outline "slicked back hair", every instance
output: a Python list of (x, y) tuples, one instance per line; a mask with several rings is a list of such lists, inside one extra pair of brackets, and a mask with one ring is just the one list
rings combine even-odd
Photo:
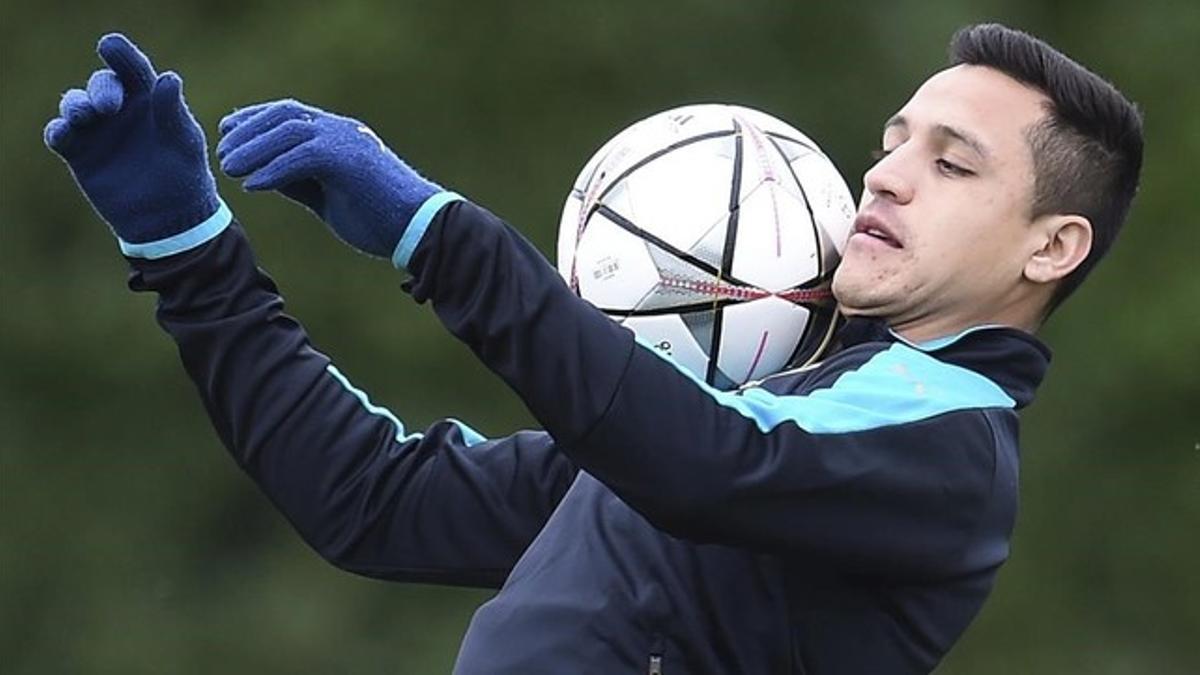
[(1112, 245), (1125, 219), (1138, 186), (1143, 153), (1142, 117), (1139, 109), (1111, 84), (1045, 42), (1026, 33), (998, 24), (979, 24), (963, 28), (953, 36), (949, 49), (950, 65), (976, 65), (992, 68), (1044, 93), (1049, 99), (1046, 118), (1026, 131), (1032, 152), (1035, 178), (1032, 218), (1053, 214), (1081, 215), (1089, 219), (1094, 230), (1091, 251), (1075, 270), (1061, 280), (1045, 310), (1046, 316), (1074, 291)]

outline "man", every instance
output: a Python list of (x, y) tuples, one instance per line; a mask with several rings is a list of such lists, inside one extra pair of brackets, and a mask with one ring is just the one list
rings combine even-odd
[(1106, 252), (1128, 211), (1141, 165), (1141, 120), (1135, 108), (1111, 86), (1033, 37), (994, 24), (967, 28), (952, 41), (952, 66), (928, 79), (885, 126), (881, 159), (865, 176), (865, 196), (833, 288), (848, 321), (840, 351), (815, 369), (781, 374), (734, 394), (709, 389), (572, 294), (538, 252), (495, 216), (416, 174), (364, 125), (290, 100), (251, 106), (223, 119), (217, 154), (224, 170), (251, 190), (276, 190), (310, 208), (352, 247), (390, 260), (413, 276), (406, 288), (520, 395), (546, 430), (490, 440), (452, 419), (416, 434), (350, 384), (283, 311), (275, 286), (256, 266), (244, 233), (215, 192), (202, 133), (183, 102), (176, 74), (156, 75), (147, 58), (119, 34), (103, 37), (98, 50), (109, 67), (65, 95), (45, 141), (67, 161), (85, 195), (113, 229), (133, 269), (131, 287), (160, 293), (158, 320), (174, 339), (224, 444), (316, 550), (339, 567), (381, 578), (501, 587), (476, 614), (461, 647), (456, 672), (924, 673), (934, 667), (979, 610), (1005, 557), (1017, 507), (1017, 416), (1042, 378), (1049, 353), (1031, 334)]

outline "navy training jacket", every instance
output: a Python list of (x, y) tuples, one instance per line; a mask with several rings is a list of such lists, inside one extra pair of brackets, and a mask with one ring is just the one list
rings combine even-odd
[(406, 288), (517, 392), (545, 429), (489, 440), (457, 420), (443, 420), (416, 434), (354, 387), (287, 314), (274, 283), (257, 266), (240, 224), (195, 250), (157, 260), (132, 259), (131, 289), (159, 292), (158, 320), (175, 340), (223, 444), (315, 550), (340, 568), (383, 579), (501, 588), (475, 613), (457, 658), (456, 673), (926, 673), (933, 669), (980, 609), (1006, 556), (1017, 507), (1018, 409), (1030, 402), (1050, 357), (1035, 337), (1010, 328), (984, 327), (921, 345), (908, 344), (878, 322), (851, 320), (841, 335), (842, 350), (816, 367), (780, 374), (732, 393), (707, 387), (572, 293), (538, 251), (500, 220), (470, 202), (455, 202), (433, 217), (414, 243)]

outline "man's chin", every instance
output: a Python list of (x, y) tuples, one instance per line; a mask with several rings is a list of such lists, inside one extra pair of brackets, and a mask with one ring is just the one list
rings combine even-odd
[(870, 293), (868, 288), (864, 285), (856, 284), (844, 277), (840, 277), (835, 274), (831, 288), (840, 313), (845, 316), (885, 316), (890, 304), (886, 298)]
[(839, 302), (837, 307), (840, 314), (846, 317), (881, 317), (889, 315), (885, 307), (881, 305), (877, 306), (864, 306), (852, 305)]

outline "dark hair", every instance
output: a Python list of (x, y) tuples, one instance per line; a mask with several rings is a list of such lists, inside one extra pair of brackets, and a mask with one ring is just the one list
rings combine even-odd
[(992, 68), (1044, 93), (1050, 99), (1046, 118), (1026, 132), (1033, 156), (1035, 183), (1031, 214), (1034, 218), (1054, 213), (1082, 215), (1090, 220), (1093, 228), (1092, 248), (1080, 265), (1060, 282), (1046, 308), (1046, 316), (1071, 294), (1110, 248), (1127, 215), (1138, 185), (1143, 153), (1142, 115), (1137, 107), (1108, 82), (1043, 41), (1024, 32), (998, 24), (979, 24), (960, 29), (952, 38), (949, 49), (950, 65), (977, 65)]

